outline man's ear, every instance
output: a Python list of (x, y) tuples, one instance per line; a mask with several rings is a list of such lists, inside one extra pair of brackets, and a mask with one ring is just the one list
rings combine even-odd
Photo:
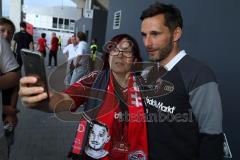
[(134, 65), (137, 61), (137, 58), (134, 58), (133, 61)]
[(134, 69), (137, 62), (137, 58), (134, 58), (132, 62), (132, 66)]
[(179, 27), (178, 27), (174, 30), (173, 35), (173, 41), (175, 42), (179, 41), (179, 40), (181, 37), (182, 33), (182, 29)]

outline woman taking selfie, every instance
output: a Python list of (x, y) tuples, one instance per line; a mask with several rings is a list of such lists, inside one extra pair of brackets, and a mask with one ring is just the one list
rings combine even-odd
[[(135, 158), (141, 158), (146, 159), (148, 153), (147, 146), (147, 140), (146, 123), (141, 95), (139, 88), (137, 84), (135, 75), (132, 69), (136, 63), (141, 61), (138, 44), (132, 37), (126, 34), (121, 34), (112, 38), (104, 47), (106, 54), (104, 66), (102, 70), (97, 72), (93, 72), (85, 76), (75, 83), (62, 93), (49, 91), (49, 104), (47, 109), (53, 112), (70, 111), (76, 111), (80, 105), (84, 104), (84, 110), (83, 117), (86, 119), (81, 119), (77, 131), (75, 139), (72, 146), (72, 149), (69, 155), (74, 159), (92, 159), (111, 160), (118, 159), (125, 160)], [(37, 80), (35, 77), (23, 77), (20, 82), (20, 89), (19, 94), (24, 105), (30, 108), (41, 109), (46, 110), (46, 106), (41, 106), (41, 101), (46, 100), (48, 96), (47, 92), (44, 92), (42, 87), (34, 87), (28, 84), (35, 84)]]

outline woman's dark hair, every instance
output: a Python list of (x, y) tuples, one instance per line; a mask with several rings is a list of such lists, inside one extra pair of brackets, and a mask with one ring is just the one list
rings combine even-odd
[(157, 2), (151, 5), (147, 9), (143, 11), (141, 16), (140, 19), (142, 21), (147, 18), (153, 17), (157, 15), (164, 14), (165, 24), (169, 29), (172, 33), (177, 27), (183, 28), (183, 21), (180, 10), (173, 5), (169, 5)]
[[(109, 41), (112, 42), (113, 42), (117, 44), (119, 43), (124, 39), (126, 39), (132, 42), (133, 44), (132, 50), (134, 57), (137, 61), (137, 62), (141, 62), (142, 60), (140, 53), (140, 51), (137, 41), (131, 36), (127, 34), (120, 34), (115, 36)], [(104, 50), (106, 52), (105, 54), (104, 61), (104, 65), (103, 69), (105, 69), (109, 68), (109, 63), (108, 61), (109, 57), (109, 53), (108, 53)]]
[(13, 30), (14, 33), (15, 31), (15, 26), (12, 21), (6, 18), (1, 17), (0, 20), (0, 25), (4, 25), (7, 24), (11, 26)]

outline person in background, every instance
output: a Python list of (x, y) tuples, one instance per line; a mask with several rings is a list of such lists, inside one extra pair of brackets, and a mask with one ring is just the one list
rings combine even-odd
[(58, 37), (58, 41), (59, 49), (61, 50), (62, 39), (60, 35)]
[(13, 40), (13, 44), (12, 42), (13, 47), (12, 47), (14, 52), (16, 52), (16, 57), (17, 61), (21, 67), (22, 65), (22, 60), (20, 51), (24, 48), (25, 49), (29, 49), (34, 50), (33, 36), (26, 31), (27, 26), (26, 22), (22, 21), (21, 23), (20, 21), (20, 31), (15, 34)]
[(91, 53), (90, 57), (89, 68), (90, 72), (95, 70), (95, 64), (97, 57), (98, 46), (97, 45), (97, 39), (95, 38), (93, 38), (90, 46)]
[(72, 74), (74, 69), (74, 59), (77, 55), (77, 51), (79, 46), (75, 36), (74, 34), (71, 38), (71, 44), (70, 44), (65, 47), (64, 46), (63, 53), (67, 61), (67, 67), (66, 76), (65, 83), (66, 85), (70, 85), (71, 81)]
[(96, 59), (97, 49), (98, 51), (97, 39), (95, 38), (93, 39), (92, 40), (90, 47), (91, 53), (91, 57), (92, 61), (95, 61)]
[[(223, 141), (222, 118), (222, 105), (217, 82), (214, 74), (209, 67), (188, 55), (184, 50), (181, 50), (179, 42), (182, 34), (183, 25), (183, 21), (180, 10), (173, 5), (171, 5), (156, 2), (143, 11), (141, 17), (141, 32), (144, 44), (150, 60), (156, 64), (150, 68), (145, 69), (142, 75), (147, 82), (149, 78), (152, 83), (148, 88), (160, 86), (152, 97), (145, 95), (146, 112), (147, 116), (154, 115), (158, 118), (149, 120), (147, 124), (149, 147), (149, 160), (156, 160), (219, 160), (223, 159)], [(161, 82), (165, 80), (172, 83), (172, 87), (164, 88), (163, 89), (172, 91), (165, 95), (158, 94), (161, 92)], [(161, 70), (165, 70), (164, 74), (159, 74)], [(156, 78), (150, 78), (154, 76)]]
[(46, 57), (46, 48), (48, 48), (47, 44), (45, 43), (47, 42), (46, 39), (46, 34), (45, 33), (41, 33), (41, 36), (38, 40), (37, 46), (37, 50), (41, 53), (44, 58)]
[[(7, 42), (4, 38), (0, 37), (0, 90), (11, 88), (17, 86), (19, 82), (20, 74), (19, 75), (16, 71), (19, 67), (19, 66), (11, 50), (9, 42)], [(2, 118), (0, 118), (0, 159), (3, 160), (8, 160), (8, 145), (7, 143), (6, 138), (4, 135), (4, 126)], [(4, 114), (6, 114), (6, 116), (11, 116), (15, 115), (16, 112), (9, 112)], [(2, 103), (0, 102), (0, 115), (2, 115)], [(1, 101), (1, 95), (0, 97), (0, 101)]]
[(89, 51), (88, 47), (88, 43), (86, 41), (86, 37), (85, 33), (81, 32), (78, 32), (76, 36), (77, 41), (78, 43), (78, 47), (76, 51), (77, 55), (74, 60), (74, 68), (70, 84), (72, 84), (79, 80), (79, 79), (85, 75), (89, 72), (89, 58), (88, 51)]
[(66, 46), (70, 44), (71, 44), (71, 38), (73, 37), (70, 37), (67, 42), (67, 45)]
[(11, 43), (15, 30), (15, 26), (12, 21), (6, 18), (2, 17), (0, 19), (0, 33), (2, 37), (6, 39), (9, 43)]
[(49, 53), (49, 60), (48, 67), (51, 68), (51, 62), (53, 57), (54, 59), (54, 64), (56, 68), (57, 65), (57, 60), (58, 46), (58, 41), (59, 41), (57, 37), (56, 38), (56, 33), (54, 32), (53, 31), (51, 41), (51, 45)]
[[(10, 146), (13, 144), (14, 140), (14, 130), (17, 124), (18, 119), (17, 118), (17, 111), (18, 113), (17, 107), (18, 93), (17, 95), (18, 90), (18, 86), (11, 88), (2, 90), (2, 98), (3, 112), (2, 116), (5, 127), (5, 135), (7, 139), (9, 148), (10, 150)], [(7, 40), (10, 46), (12, 38), (15, 31), (15, 27), (12, 21), (8, 19), (4, 18), (0, 18), (0, 37), (1, 37)], [(14, 72), (15, 72), (19, 74), (20, 76), (20, 70), (16, 69), (11, 71)], [(9, 53), (12, 54), (12, 53), (13, 52)]]

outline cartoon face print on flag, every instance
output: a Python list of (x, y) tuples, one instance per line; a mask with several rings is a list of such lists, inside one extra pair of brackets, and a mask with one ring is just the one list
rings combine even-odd
[(92, 127), (89, 134), (88, 143), (86, 148), (85, 149), (85, 153), (89, 156), (93, 158), (98, 159), (104, 157), (108, 154), (108, 151), (104, 150), (104, 145), (110, 140), (110, 136), (109, 135), (107, 126), (99, 122), (95, 121), (92, 125)]

